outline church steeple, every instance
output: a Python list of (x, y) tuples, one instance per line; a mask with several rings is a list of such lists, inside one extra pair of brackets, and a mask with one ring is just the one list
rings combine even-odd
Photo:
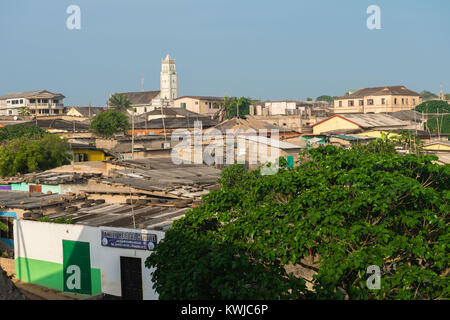
[(176, 64), (175, 60), (171, 58), (168, 53), (166, 57), (162, 62), (162, 67), (160, 79), (160, 88), (161, 94), (160, 92), (161, 99), (164, 99), (166, 103), (168, 102), (171, 107), (173, 104), (173, 100), (178, 97), (178, 82), (176, 68)]

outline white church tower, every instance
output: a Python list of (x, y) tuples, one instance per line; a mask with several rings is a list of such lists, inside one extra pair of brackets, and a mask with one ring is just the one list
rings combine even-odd
[(178, 82), (176, 68), (176, 64), (174, 59), (171, 59), (169, 53), (163, 61), (162, 59), (162, 69), (160, 77), (160, 98), (165, 101), (165, 105), (168, 101), (168, 106), (173, 106), (173, 100), (178, 97)]

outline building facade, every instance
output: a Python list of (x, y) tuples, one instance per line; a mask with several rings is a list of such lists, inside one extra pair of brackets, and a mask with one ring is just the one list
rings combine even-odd
[(13, 116), (24, 115), (33, 115), (37, 114), (38, 116), (53, 115), (62, 115), (64, 108), (63, 100), (65, 96), (58, 93), (54, 93), (44, 90), (37, 91), (32, 91), (11, 93), (1, 96), (0, 97), (0, 115), (9, 115)]
[(406, 86), (388, 86), (384, 87), (363, 88), (344, 96), (339, 97), (334, 100), (334, 113), (390, 113), (405, 110), (410, 110), (421, 103), (420, 94), (404, 87)]
[(160, 84), (161, 98), (166, 102), (164, 105), (173, 106), (173, 102), (178, 96), (178, 81), (176, 69), (176, 63), (174, 59), (171, 59), (169, 53), (163, 61), (162, 59), (162, 68), (160, 76)]
[(224, 97), (199, 96), (184, 96), (174, 100), (174, 108), (180, 108), (203, 115), (213, 116), (217, 114), (220, 110), (223, 105), (224, 101)]

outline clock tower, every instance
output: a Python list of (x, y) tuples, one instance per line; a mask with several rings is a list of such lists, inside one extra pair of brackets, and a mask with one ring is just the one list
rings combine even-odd
[(161, 99), (165, 101), (164, 105), (173, 106), (173, 100), (178, 97), (178, 82), (176, 68), (176, 64), (174, 59), (171, 59), (170, 55), (168, 54), (165, 59), (162, 60), (162, 68), (160, 78), (160, 95)]

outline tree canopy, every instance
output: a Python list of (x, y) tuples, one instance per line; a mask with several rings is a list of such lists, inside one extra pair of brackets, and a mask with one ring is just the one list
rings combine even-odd
[[(324, 146), (308, 149), (293, 169), (282, 167), (276, 174), (262, 176), (258, 170), (247, 172), (242, 165), (232, 165), (223, 169), (220, 180), (220, 189), (210, 191), (203, 199), (203, 204), (187, 212), (184, 218), (175, 221), (146, 263), (147, 267), (156, 268), (151, 277), (161, 299), (432, 299), (448, 299), (450, 286), (448, 275), (449, 260), (448, 249), (450, 234), (448, 220), (449, 204), (450, 166), (434, 164), (435, 156), (407, 154), (399, 156), (387, 141), (377, 141), (348, 150), (333, 146)], [(369, 289), (366, 282), (369, 277), (368, 266), (377, 265), (381, 270), (381, 286), (379, 290)], [(306, 287), (307, 277), (286, 272), (289, 264), (315, 271), (310, 288)], [(314, 257), (315, 263), (305, 264), (304, 258)]]
[(132, 107), (132, 103), (125, 94), (114, 94), (109, 100), (109, 105), (115, 108), (115, 110), (121, 112), (125, 112), (131, 108)]
[(70, 163), (71, 156), (69, 143), (55, 135), (48, 134), (40, 138), (35, 136), (31, 138), (26, 136), (8, 141), (0, 146), (0, 176), (13, 176), (19, 173), (23, 174), (43, 170), (47, 170)]
[(233, 97), (225, 97), (224, 100), (224, 106), (226, 114), (226, 119), (230, 119), (237, 116), (238, 108), (239, 110), (239, 116), (248, 115), (249, 113), (249, 107), (253, 101), (249, 98), (243, 97), (239, 98)]
[(418, 112), (429, 113), (450, 113), (450, 106), (446, 101), (438, 100), (433, 100), (431, 101), (427, 101), (420, 104), (415, 107), (414, 110)]
[(6, 141), (23, 137), (27, 138), (31, 138), (33, 137), (37, 138), (42, 137), (48, 133), (44, 130), (39, 127), (35, 126), (29, 126), (20, 124), (13, 125), (0, 128), (0, 143)]
[(92, 120), (90, 127), (91, 131), (100, 136), (107, 138), (111, 137), (115, 134), (124, 132), (129, 129), (130, 126), (128, 121), (128, 117), (124, 113), (114, 110), (107, 110), (95, 116)]
[(323, 101), (327, 102), (331, 104), (333, 104), (334, 100), (335, 97), (334, 97), (327, 95), (322, 95), (318, 97), (317, 96), (316, 101)]
[(450, 133), (450, 115), (444, 115), (446, 116), (441, 116), (430, 119), (428, 119), (426, 123), (424, 125), (424, 129), (432, 132), (436, 132), (437, 134), (439, 127), (439, 133)]

